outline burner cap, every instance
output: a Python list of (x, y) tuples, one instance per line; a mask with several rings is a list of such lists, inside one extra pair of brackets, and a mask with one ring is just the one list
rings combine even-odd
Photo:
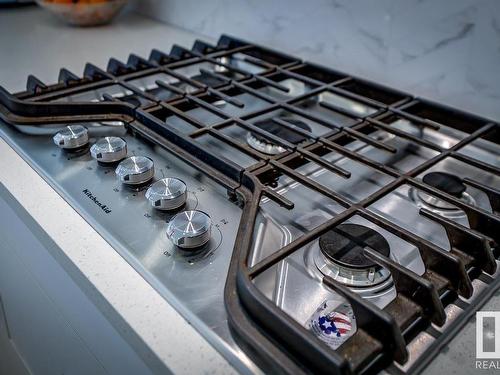
[(466, 190), (466, 186), (459, 177), (448, 173), (442, 172), (430, 172), (423, 176), (423, 182), (431, 186), (444, 192), (454, 196), (460, 198), (465, 191)]
[[(274, 135), (287, 141), (293, 144), (298, 144), (302, 142), (307, 139), (307, 138), (300, 134), (280, 125), (272, 120), (272, 118), (268, 118), (257, 122), (253, 125)], [(279, 116), (278, 118), (292, 124), (296, 127), (307, 131), (311, 131), (310, 126), (303, 121), (283, 116)], [(269, 140), (257, 134), (252, 133), (252, 136), (256, 138), (258, 141), (263, 142), (269, 143)]]
[(331, 261), (345, 267), (359, 269), (374, 268), (379, 268), (378, 264), (366, 257), (363, 253), (363, 248), (368, 246), (385, 256), (389, 256), (390, 250), (389, 244), (385, 238), (375, 230), (362, 225), (346, 223), (337, 226), (320, 237), (319, 244), (322, 253)]

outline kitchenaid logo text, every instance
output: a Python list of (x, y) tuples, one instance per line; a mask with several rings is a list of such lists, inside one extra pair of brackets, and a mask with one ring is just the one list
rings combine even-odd
[(477, 369), (500, 370), (500, 312), (494, 311), (480, 311), (476, 313), (476, 355), (475, 368)]
[(100, 202), (99, 201), (88, 189), (84, 189), (83, 192), (88, 198), (89, 198), (99, 207), (107, 214), (111, 213), (112, 211), (108, 206)]

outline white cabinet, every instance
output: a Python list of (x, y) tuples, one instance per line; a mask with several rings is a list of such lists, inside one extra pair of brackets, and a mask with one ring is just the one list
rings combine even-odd
[(105, 372), (102, 366), (87, 348), (77, 333), (37, 283), (33, 277), (25, 268), (15, 254), (16, 247), (2, 236), (4, 240), (0, 244), (0, 291), (3, 303), (5, 316), (11, 341), (33, 374), (104, 374)]
[(6, 374), (27, 375), (31, 374), (18, 352), (10, 336), (3, 307), (2, 297), (0, 295), (0, 367), (0, 374)]
[(127, 326), (100, 297), (85, 277), (68, 261), (60, 250), (0, 183), (0, 293), (3, 309), (0, 313), (0, 350), (0, 365), (0, 374), (14, 372), (40, 374), (150, 374), (159, 370), (157, 359), (151, 355), (139, 338), (134, 338)]

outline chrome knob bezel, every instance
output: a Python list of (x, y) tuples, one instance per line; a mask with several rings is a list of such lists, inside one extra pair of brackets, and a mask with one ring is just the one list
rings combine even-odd
[(53, 141), (59, 148), (67, 150), (78, 149), (83, 147), (87, 145), (89, 141), (88, 131), (87, 128), (81, 125), (68, 125), (63, 129), (56, 133), (53, 137)]
[(148, 157), (142, 156), (132, 156), (125, 159), (119, 163), (115, 171), (115, 173), (119, 179), (123, 184), (130, 185), (139, 185), (144, 184), (150, 181), (154, 176), (154, 163), (152, 159)]
[(152, 184), (145, 193), (145, 196), (148, 200), (153, 208), (160, 210), (172, 210), (177, 209), (185, 204), (187, 197), (187, 186), (182, 180), (171, 177), (166, 177)]
[(91, 146), (90, 151), (92, 157), (96, 160), (101, 163), (114, 163), (126, 158), (127, 154), (127, 144), (125, 140), (119, 137), (106, 137), (99, 139), (96, 143)]
[(174, 245), (182, 249), (192, 249), (199, 248), (208, 243), (211, 237), (212, 222), (210, 216), (203, 211), (195, 210), (190, 210), (186, 211), (183, 211), (175, 215), (169, 222), (167, 226), (167, 236)]

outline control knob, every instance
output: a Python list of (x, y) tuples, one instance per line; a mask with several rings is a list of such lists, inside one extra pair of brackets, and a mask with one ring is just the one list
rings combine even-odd
[(190, 249), (200, 247), (206, 244), (211, 239), (211, 229), (212, 223), (209, 215), (201, 211), (194, 210), (180, 212), (173, 217), (168, 224), (167, 229), (167, 237), (171, 240), (174, 245), (184, 249)]
[(149, 158), (144, 156), (133, 156), (125, 159), (116, 167), (115, 173), (122, 183), (129, 185), (138, 185), (143, 184), (151, 180), (154, 176), (154, 165), (153, 161)]
[(175, 178), (163, 178), (150, 186), (146, 192), (145, 196), (153, 207), (160, 210), (173, 210), (179, 208), (186, 202), (187, 192), (186, 184), (182, 180)]
[(126, 141), (119, 137), (105, 137), (98, 140), (90, 149), (91, 156), (99, 162), (104, 163), (111, 163), (119, 161), (123, 159), (127, 156), (127, 146)]
[(89, 141), (88, 133), (87, 128), (81, 125), (69, 125), (54, 135), (53, 140), (56, 145), (61, 148), (67, 150), (72, 150), (80, 148), (87, 145)]

